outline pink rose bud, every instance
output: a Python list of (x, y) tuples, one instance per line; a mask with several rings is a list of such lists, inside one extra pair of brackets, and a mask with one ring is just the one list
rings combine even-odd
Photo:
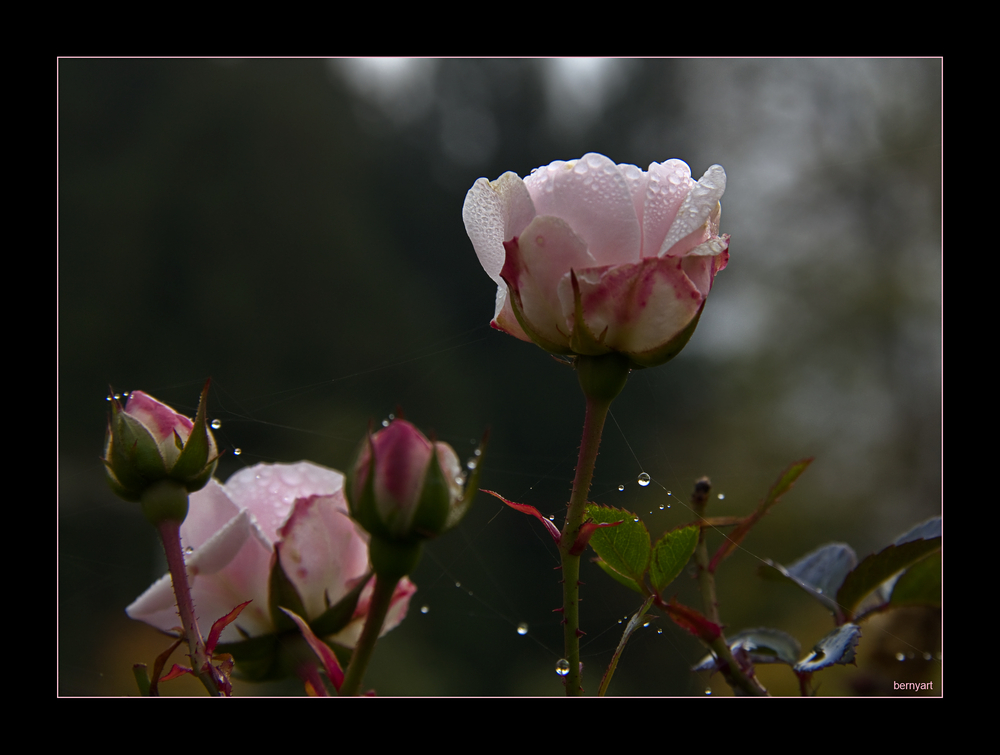
[[(223, 486), (214, 480), (191, 497), (190, 515), (179, 528), (197, 613), (208, 620), (224, 616), (241, 603), (251, 601), (233, 622), (222, 630), (218, 652), (231, 653), (242, 676), (256, 680), (277, 678), (295, 668), (295, 643), (289, 641), (302, 633), (282, 609), (295, 613), (323, 640), (353, 649), (365, 622), (373, 588), (367, 539), (348, 515), (341, 473), (305, 461), (295, 464), (262, 464), (236, 472)], [(164, 576), (127, 608), (128, 615), (168, 633), (179, 623), (169, 574)], [(397, 585), (382, 632), (387, 632), (404, 619), (415, 585), (405, 578)]]
[(590, 153), (572, 162), (557, 161), (533, 171), (524, 179), (509, 171), (493, 182), (481, 177), (468, 192), (463, 210), (466, 228), (483, 268), (498, 285), (493, 327), (557, 354), (599, 356), (616, 351), (626, 357), (633, 368), (654, 366), (668, 361), (683, 348), (695, 328), (715, 276), (728, 263), (728, 235), (719, 236), (720, 202), (727, 181), (724, 170), (715, 164), (695, 183), (687, 164), (677, 159), (651, 164), (647, 172), (628, 164), (617, 165), (603, 155)]
[[(415, 544), (425, 539), (434, 537), (455, 526), (468, 509), (475, 489), (473, 481), (466, 485), (466, 476), (455, 451), (448, 444), (437, 442), (433, 443), (408, 421), (396, 419), (384, 429), (369, 436), (362, 445), (354, 466), (348, 492), (352, 516), (369, 532), (378, 539), (389, 542)], [(477, 477), (478, 466), (470, 464), (474, 469), (472, 477)]]
[(137, 501), (154, 486), (165, 481), (178, 484), (182, 493), (200, 490), (207, 484), (216, 467), (219, 454), (216, 442), (206, 422), (206, 406), (209, 383), (205, 383), (196, 417), (192, 420), (141, 391), (133, 391), (123, 409), (116, 396), (112, 398), (112, 410), (106, 435), (104, 460), (108, 483), (115, 493), (126, 500)]

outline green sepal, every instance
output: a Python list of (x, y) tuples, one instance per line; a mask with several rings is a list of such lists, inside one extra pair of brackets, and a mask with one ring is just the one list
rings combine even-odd
[(274, 633), (234, 642), (217, 644), (216, 654), (231, 654), (236, 662), (234, 676), (251, 681), (265, 681), (281, 679), (286, 675), (279, 661), (279, 645), (281, 638)]
[(184, 486), (170, 480), (162, 480), (146, 488), (141, 494), (140, 501), (143, 513), (151, 524), (157, 526), (166, 521), (172, 521), (183, 522), (187, 515), (189, 506), (188, 493)]
[[(348, 506), (352, 518), (366, 531), (374, 537), (391, 538), (391, 533), (379, 515), (374, 492), (375, 466), (375, 455), (370, 431), (362, 443), (352, 465), (347, 488), (349, 492)], [(366, 445), (369, 455), (368, 472), (362, 490), (358, 490), (356, 472), (358, 464)]]
[(278, 632), (299, 632), (298, 628), (292, 620), (278, 608), (283, 607), (304, 618), (307, 614), (302, 599), (297, 589), (285, 573), (281, 564), (280, 553), (275, 553), (274, 559), (269, 578), (269, 611), (273, 624)]
[(652, 551), (649, 570), (650, 580), (654, 590), (659, 594), (678, 576), (693, 555), (698, 542), (700, 528), (696, 525), (666, 532), (657, 542)]
[(479, 443), (475, 457), (476, 463), (468, 476), (461, 499), (451, 507), (443, 531), (448, 531), (457, 525), (467, 512), (471, 506), (479, 489), (479, 480), (489, 436), (488, 429)]
[[(127, 484), (131, 486), (131, 479), (141, 480), (140, 485), (144, 486), (167, 477), (168, 472), (164, 458), (156, 441), (143, 424), (123, 411), (118, 413), (115, 440), (122, 439), (123, 443), (113, 442), (113, 463), (116, 473), (128, 466), (130, 480)], [(123, 481), (120, 475), (118, 481)]]
[(425, 472), (421, 495), (403, 539), (413, 541), (420, 538), (432, 538), (441, 534), (444, 530), (448, 517), (451, 498), (451, 490), (440, 464), (436, 446), (432, 445), (431, 457)]
[(411, 573), (419, 561), (422, 549), (422, 542), (418, 541), (414, 543), (402, 543), (383, 539), (373, 535), (369, 545), (369, 555), (374, 570), (379, 579), (392, 580), (398, 580)]
[(371, 576), (370, 572), (362, 577), (351, 591), (309, 624), (314, 634), (321, 638), (337, 634), (351, 622), (361, 593), (369, 581)]
[[(214, 473), (218, 457), (211, 459), (212, 444), (207, 421), (207, 403), (210, 380), (205, 383), (200, 399), (195, 420), (187, 442), (181, 445), (181, 452), (170, 474), (171, 478), (186, 485), (189, 492), (194, 492), (203, 488)], [(175, 431), (175, 439), (180, 443), (179, 439)]]

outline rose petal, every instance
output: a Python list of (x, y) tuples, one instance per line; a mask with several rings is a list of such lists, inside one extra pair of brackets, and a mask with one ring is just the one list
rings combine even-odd
[(281, 539), (276, 547), (285, 573), (299, 592), (308, 617), (317, 618), (330, 606), (340, 601), (349, 590), (349, 585), (368, 571), (368, 554), (366, 540), (359, 535), (354, 523), (348, 516), (346, 501), (342, 492), (329, 496), (313, 496), (296, 500), (291, 515), (279, 534)]
[(538, 215), (550, 215), (564, 220), (584, 242), (597, 264), (618, 264), (640, 260), (641, 242), (641, 230), (628, 181), (617, 165), (604, 155), (589, 152), (579, 160), (571, 162), (557, 161), (535, 171), (524, 180)]
[(679, 210), (695, 183), (691, 177), (689, 165), (680, 160), (672, 159), (661, 163), (652, 163), (649, 167), (648, 180), (644, 196), (642, 197), (644, 208), (642, 216), (643, 232), (643, 257), (658, 256), (664, 241), (677, 216)]
[[(684, 253), (708, 239), (711, 228), (710, 217), (716, 212), (726, 187), (726, 173), (720, 165), (712, 165), (685, 198), (660, 248), (659, 256), (676, 256)], [(705, 231), (704, 235), (691, 238), (704, 227)]]
[[(349, 648), (355, 647), (360, 637), (366, 619), (374, 589), (375, 577), (372, 577), (361, 593), (355, 612), (353, 620), (339, 633), (330, 638), (330, 641)], [(380, 635), (381, 636), (400, 624), (407, 612), (410, 598), (418, 588), (405, 576), (396, 586)]]

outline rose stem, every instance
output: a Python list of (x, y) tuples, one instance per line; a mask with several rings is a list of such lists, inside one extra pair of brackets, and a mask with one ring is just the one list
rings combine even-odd
[[(706, 539), (707, 525), (703, 523), (699, 529), (699, 539), (695, 553), (695, 560), (698, 567), (698, 579), (702, 594), (707, 618), (721, 628), (714, 574), (709, 568), (710, 563)], [(766, 691), (755, 678), (748, 677), (734, 658), (724, 635), (720, 635), (709, 647), (720, 661), (720, 669), (731, 687), (740, 689), (745, 693), (752, 696), (768, 695)], [(700, 522), (703, 522), (711, 484), (706, 476), (695, 482), (695, 487), (691, 500), (692, 507)]]
[(342, 696), (354, 696), (359, 694), (365, 672), (383, 625), (399, 579), (386, 579), (376, 575), (375, 585), (366, 620), (361, 636), (354, 650), (339, 693)]
[(166, 519), (159, 522), (157, 526), (164, 547), (178, 610), (184, 632), (189, 644), (190, 654), (193, 670), (211, 695), (220, 696), (220, 680), (216, 678), (216, 672), (205, 649), (205, 644), (196, 620), (180, 539), (180, 521), (173, 519)]

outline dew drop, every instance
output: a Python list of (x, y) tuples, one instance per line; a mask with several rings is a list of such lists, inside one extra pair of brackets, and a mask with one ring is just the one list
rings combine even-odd
[(221, 428), (222, 425), (221, 420), (217, 419), (213, 419), (211, 423), (211, 428), (216, 430)]
[(187, 546), (184, 550), (185, 554), (190, 554), (194, 552), (194, 551), (193, 547), (189, 546)]
[(637, 481), (640, 486), (645, 487), (650, 484), (651, 478), (648, 473), (643, 472), (638, 475)]
[(554, 515), (551, 515), (548, 517), (549, 521), (554, 521)]
[(389, 423), (389, 421), (388, 419), (384, 419), (383, 421), (382, 419), (381, 425), (384, 427), (388, 427)]
[(429, 606), (425, 605), (423, 605), (420, 609), (420, 613), (423, 614), (427, 614), (429, 611)]
[(707, 687), (705, 690), (704, 694), (707, 696), (708, 696), (712, 695), (712, 691), (710, 687)]
[(481, 456), (482, 452), (482, 450), (478, 448), (473, 452), (475, 457), (477, 457)]
[(460, 474), (461, 475), (457, 475), (454, 479), (455, 483), (460, 486), (464, 486), (465, 482), (466, 481), (465, 476)]
[(661, 511), (665, 509), (665, 507), (662, 503), (659, 507), (659, 511), (660, 509)]
[(650, 622), (649, 621), (645, 621), (643, 625), (644, 628), (648, 627), (650, 624)]
[(905, 660), (906, 658), (905, 654), (901, 652), (897, 652), (895, 655), (896, 660), (901, 662)]
[(460, 588), (461, 587), (461, 583), (458, 581), (456, 581), (455, 584), (456, 588)]
[(619, 492), (620, 492), (624, 491), (625, 487), (624, 484), (620, 484), (618, 487)]
[(233, 452), (234, 455), (237, 456), (241, 455), (242, 452), (240, 448), (235, 448)]
[(931, 653), (925, 651), (923, 654), (923, 658), (925, 661), (929, 661), (933, 659)]
[(672, 492), (668, 490), (666, 493), (667, 496), (672, 496)]
[(524, 622), (520, 622), (517, 627), (517, 633), (522, 636), (526, 635), (528, 632), (528, 625)]
[(110, 396), (106, 396), (106, 401), (110, 402), (111, 401), (113, 400), (113, 397), (109, 395)]
[(635, 517), (633, 521), (637, 523), (638, 522), (640, 521), (638, 517)]
[(472, 470), (476, 469), (478, 462), (475, 458), (468, 460), (466, 464), (467, 469)]
[(721, 493), (720, 492), (717, 496), (718, 500), (724, 500), (725, 498), (725, 494)]
[(569, 674), (570, 668), (570, 664), (568, 660), (564, 659), (560, 659), (556, 664), (555, 669), (556, 673), (560, 676), (565, 676)]
[(671, 507), (671, 505), (668, 504), (667, 507), (669, 510)]
[(392, 413), (391, 412), (388, 416), (389, 421), (393, 421), (395, 419), (395, 415)]
[(119, 394), (114, 394), (114, 398), (115, 400), (119, 400), (121, 397), (121, 395)]
[(658, 628), (656, 633), (662, 635), (663, 631), (662, 628)]

